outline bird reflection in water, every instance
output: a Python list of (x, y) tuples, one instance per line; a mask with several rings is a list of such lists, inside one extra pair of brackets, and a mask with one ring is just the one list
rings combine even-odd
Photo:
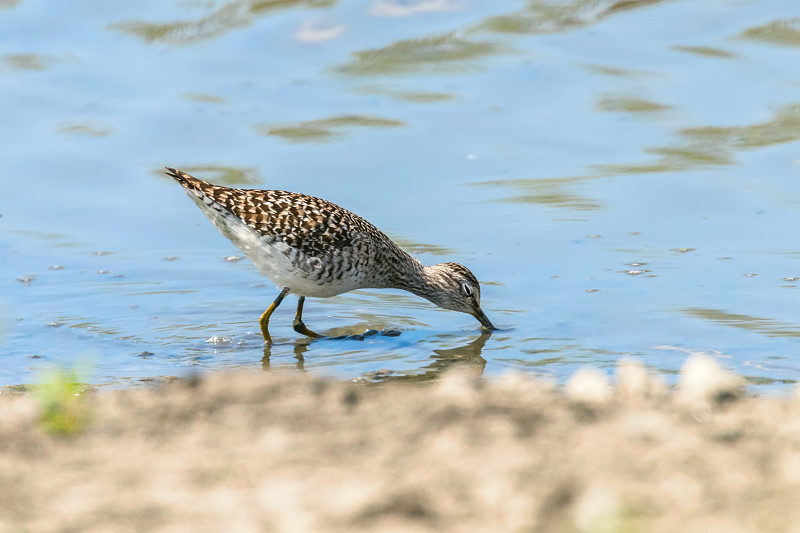
[[(415, 372), (407, 372), (400, 374), (390, 370), (380, 370), (364, 374), (359, 380), (371, 383), (400, 382), (416, 382), (431, 381), (439, 378), (443, 372), (456, 368), (467, 370), (477, 376), (482, 375), (487, 361), (482, 357), (482, 351), (487, 341), (491, 335), (491, 331), (483, 330), (477, 338), (461, 346), (453, 348), (433, 350), (430, 363)], [(299, 339), (293, 344), (297, 370), (306, 372), (304, 356), (312, 342), (320, 342), (309, 339)], [(396, 330), (369, 330), (364, 333), (356, 335), (343, 335), (333, 338), (360, 340), (372, 336), (397, 336), (401, 333)], [(271, 346), (265, 346), (262, 361), (262, 369), (268, 372), (271, 368), (270, 358), (271, 352)]]

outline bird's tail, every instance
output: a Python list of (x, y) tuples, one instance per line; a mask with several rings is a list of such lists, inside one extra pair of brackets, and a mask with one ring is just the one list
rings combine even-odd
[(205, 183), (200, 180), (182, 171), (170, 167), (166, 167), (165, 166), (166, 170), (165, 174), (173, 178), (179, 183), (185, 187), (190, 187), (195, 188), (201, 183)]
[(232, 206), (226, 206), (226, 201), (231, 195), (232, 189), (225, 187), (211, 184), (182, 171), (170, 167), (166, 167), (165, 173), (181, 184), (187, 194), (196, 201), (199, 200), (207, 205), (215, 203), (230, 209)]

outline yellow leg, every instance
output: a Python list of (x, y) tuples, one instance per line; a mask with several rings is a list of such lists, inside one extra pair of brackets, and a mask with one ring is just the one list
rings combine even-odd
[(272, 340), (268, 330), (268, 325), (271, 315), (290, 291), (288, 288), (284, 288), (261, 316), (259, 322), (264, 339), (266, 343), (271, 344)]
[(307, 336), (313, 338), (318, 338), (322, 336), (308, 329), (305, 325), (302, 320), (302, 314), (304, 303), (305, 296), (300, 296), (298, 302), (297, 310), (296, 314), (294, 318), (293, 325), (294, 330), (299, 333)]

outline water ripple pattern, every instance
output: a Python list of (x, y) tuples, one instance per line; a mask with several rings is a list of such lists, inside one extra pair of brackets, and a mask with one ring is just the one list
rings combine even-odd
[[(0, 42), (0, 146), (0, 359), (0, 384), (30, 384), (48, 366), (86, 368), (91, 383), (125, 387), (173, 376), (238, 369), (312, 373), (365, 381), (432, 379), (456, 365), (490, 377), (514, 370), (562, 379), (586, 363), (610, 372), (620, 357), (635, 356), (670, 383), (688, 353), (704, 353), (748, 378), (754, 391), (784, 390), (800, 379), (800, 250), (795, 232), (800, 216), (800, 69), (800, 4), (793, 0), (759, 3), (719, 0), (697, 3), (668, 0), (368, 0), (237, 0), (205, 2), (69, 3), (0, 2), (4, 38)], [(275, 311), (272, 348), (265, 351), (256, 319), (278, 291), (212, 227), (160, 169), (167, 164), (221, 185), (296, 191), (328, 199), (366, 218), (426, 264), (454, 261), (469, 265), (481, 281), (483, 308), (501, 330), (483, 335), (471, 317), (443, 311), (411, 294), (366, 289), (314, 302), (304, 319), (331, 339), (299, 339), (291, 329), (292, 305)]]

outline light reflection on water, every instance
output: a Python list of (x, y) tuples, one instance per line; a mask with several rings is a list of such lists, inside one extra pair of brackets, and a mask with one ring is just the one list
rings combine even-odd
[[(94, 382), (124, 387), (165, 376), (239, 368), (310, 372), (371, 381), (430, 379), (454, 365), (491, 377), (514, 369), (563, 379), (584, 363), (608, 369), (622, 356), (634, 356), (671, 379), (688, 353), (704, 352), (748, 377), (756, 390), (778, 389), (800, 378), (797, 227), (800, 109), (796, 63), (800, 44), (800, 6), (789, 0), (753, 5), (727, 0), (696, 4), (670, 1), (507, 1), (429, 0), (352, 3), (329, 0), (238, 0), (91, 6), (42, 5), (25, 1), (0, 3), (7, 38), (0, 43), (0, 142), (4, 148), (0, 164), (0, 326), (1, 382), (28, 383), (43, 366), (91, 359)], [(428, 302), (397, 291), (360, 291), (327, 300), (308, 300), (304, 316), (309, 327), (340, 339), (306, 340), (291, 331), (292, 299), (277, 310), (272, 322), (277, 343), (264, 353), (256, 321), (277, 292), (248, 262), (227, 260), (238, 255), (160, 169), (173, 165), (222, 185), (293, 190), (327, 198), (368, 218), (426, 263), (462, 261), (483, 281), (483, 308), (501, 330), (485, 336), (471, 317), (433, 308)], [(401, 335), (359, 335), (368, 330), (399, 331)]]

